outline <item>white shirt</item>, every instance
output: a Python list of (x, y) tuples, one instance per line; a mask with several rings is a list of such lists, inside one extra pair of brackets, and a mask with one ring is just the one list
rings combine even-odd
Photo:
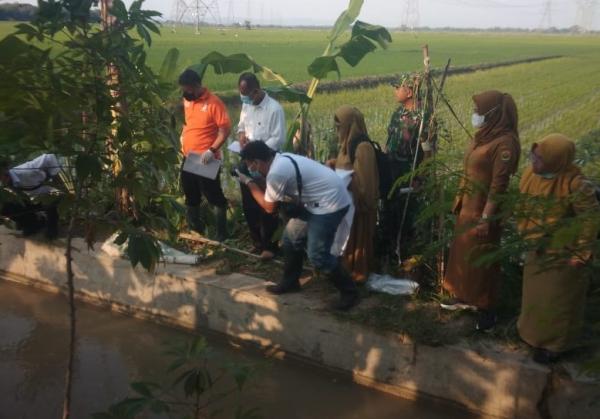
[(9, 170), (9, 174), (12, 184), (15, 188), (28, 189), (32, 189), (40, 187), (43, 182), (59, 173), (61, 168), (57, 158), (54, 154), (42, 154), (42, 155), (32, 160), (15, 167)]
[(291, 156), (297, 164), (302, 178), (302, 202), (308, 211), (314, 214), (329, 214), (342, 209), (351, 204), (351, 198), (343, 181), (332, 169), (306, 157), (288, 153), (275, 155), (266, 179), (265, 202), (282, 202), (286, 196), (298, 197), (296, 172), (293, 164), (286, 155)]
[(239, 133), (244, 132), (249, 141), (264, 141), (273, 151), (279, 151), (283, 145), (285, 140), (286, 127), (284, 111), (280, 104), (266, 93), (260, 104), (256, 105), (243, 104), (237, 131)]

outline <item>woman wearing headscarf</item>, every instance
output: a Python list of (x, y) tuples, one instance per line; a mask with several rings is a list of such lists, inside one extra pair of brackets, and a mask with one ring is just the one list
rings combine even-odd
[(552, 362), (563, 352), (571, 348), (582, 329), (585, 301), (590, 279), (583, 268), (592, 255), (591, 249), (598, 232), (598, 225), (586, 216), (580, 234), (568, 243), (555, 244), (552, 238), (552, 230), (577, 216), (600, 210), (593, 185), (585, 179), (578, 167), (574, 165), (575, 145), (569, 138), (560, 134), (551, 134), (532, 146), (531, 155), (532, 164), (525, 170), (520, 183), (520, 190), (523, 195), (522, 211), (519, 215), (518, 228), (528, 242), (533, 244), (534, 250), (527, 254), (523, 277), (522, 307), (517, 326), (522, 339), (535, 348), (534, 360), (541, 363)]
[(349, 188), (352, 194), (355, 210), (351, 231), (344, 253), (344, 261), (347, 268), (351, 271), (353, 280), (357, 282), (366, 282), (373, 265), (373, 253), (377, 213), (377, 201), (379, 197), (379, 180), (375, 150), (370, 142), (363, 115), (358, 109), (346, 105), (337, 109), (334, 116), (334, 121), (338, 139), (339, 151), (336, 159), (327, 163), (334, 169), (354, 170)]
[(457, 215), (454, 240), (451, 245), (447, 269), (443, 281), (443, 286), (453, 297), (442, 303), (442, 308), (453, 310), (468, 308), (476, 308), (479, 313), (476, 326), (476, 330), (486, 330), (495, 326), (496, 318), (494, 309), (499, 294), (500, 272), (498, 264), (480, 264), (481, 257), (498, 248), (502, 229), (502, 221), (499, 216), (500, 211), (499, 202), (509, 183), (510, 177), (516, 172), (520, 155), (520, 147), (518, 131), (518, 115), (516, 105), (511, 95), (494, 90), (481, 93), (473, 96), (474, 108), (472, 123), (477, 130), (467, 149), (464, 159), (464, 173), (453, 210)]

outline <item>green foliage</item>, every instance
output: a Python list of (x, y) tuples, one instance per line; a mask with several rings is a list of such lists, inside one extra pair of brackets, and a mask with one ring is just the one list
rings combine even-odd
[[(160, 33), (155, 19), (159, 13), (142, 9), (142, 0), (134, 1), (128, 10), (122, 1), (115, 0), (111, 12), (118, 20), (109, 30), (104, 30), (89, 18), (93, 1), (39, 1), (39, 12), (31, 22), (17, 25), (15, 32), (0, 41), (0, 115), (3, 127), (0, 137), (0, 153), (20, 162), (40, 153), (55, 153), (65, 161), (60, 208), (61, 216), (92, 226), (107, 224), (129, 238), (127, 253), (134, 265), (140, 263), (147, 269), (153, 269), (160, 255), (160, 249), (150, 232), (155, 228), (175, 234), (180, 208), (164, 192), (166, 185), (172, 181), (178, 160), (179, 139), (172, 122), (173, 116), (164, 103), (174, 87), (172, 79), (177, 66), (179, 52), (175, 49), (168, 50), (158, 75), (146, 64), (147, 50), (151, 43), (151, 33)], [(126, 191), (125, 210), (116, 207), (115, 191)]]
[(342, 12), (338, 17), (332, 28), (328, 38), (331, 43), (335, 42), (340, 35), (347, 30), (350, 25), (357, 19), (363, 6), (364, 0), (350, 0), (347, 9)]
[[(311, 76), (320, 79), (325, 78), (329, 72), (335, 72), (341, 77), (339, 66), (337, 62), (337, 58), (341, 58), (348, 64), (353, 67), (357, 66), (367, 54), (376, 50), (377, 46), (385, 49), (392, 40), (391, 35), (384, 27), (373, 25), (360, 21), (356, 21), (352, 28), (350, 39), (344, 43), (336, 47), (337, 52), (331, 55), (327, 54), (317, 58), (309, 65), (308, 72)], [(329, 39), (333, 42), (337, 37)]]
[(130, 386), (133, 395), (124, 399), (113, 405), (105, 412), (100, 412), (93, 415), (93, 419), (132, 419), (150, 411), (154, 413), (167, 413), (187, 418), (217, 417), (224, 412), (214, 405), (221, 400), (236, 399), (234, 418), (243, 419), (257, 419), (261, 418), (259, 408), (244, 408), (240, 396), (255, 370), (252, 366), (232, 364), (221, 367), (214, 365), (211, 350), (204, 338), (199, 337), (194, 339), (167, 344), (164, 353), (171, 361), (165, 372), (165, 382), (157, 383), (146, 381), (133, 382)]

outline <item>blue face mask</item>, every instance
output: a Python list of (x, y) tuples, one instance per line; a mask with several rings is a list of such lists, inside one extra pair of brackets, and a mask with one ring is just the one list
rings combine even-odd
[(555, 173), (542, 173), (538, 175), (545, 179), (553, 179), (558, 175)]
[(258, 178), (262, 177), (262, 175), (261, 173), (257, 171), (253, 171), (249, 170), (249, 173), (252, 178)]
[(241, 101), (243, 104), (252, 105), (253, 102), (251, 97), (250, 96), (242, 95), (240, 93), (240, 97)]

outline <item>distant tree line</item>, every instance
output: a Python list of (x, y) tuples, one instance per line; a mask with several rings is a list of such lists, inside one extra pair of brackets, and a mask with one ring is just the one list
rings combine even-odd
[(600, 31), (589, 31), (577, 25), (564, 28), (559, 28), (553, 27), (540, 29), (540, 28), (531, 29), (527, 28), (502, 27), (480, 28), (466, 28), (444, 27), (422, 27), (410, 28), (403, 26), (393, 29), (403, 31), (426, 32), (491, 32), (504, 33), (508, 32), (519, 33), (535, 33), (558, 34), (571, 34), (588, 33), (593, 34), (600, 33)]
[[(29, 21), (33, 19), (37, 13), (38, 8), (30, 4), (16, 3), (8, 3), (6, 4), (0, 4), (0, 21)], [(92, 10), (90, 14), (92, 21), (100, 21), (100, 15), (98, 10)]]

